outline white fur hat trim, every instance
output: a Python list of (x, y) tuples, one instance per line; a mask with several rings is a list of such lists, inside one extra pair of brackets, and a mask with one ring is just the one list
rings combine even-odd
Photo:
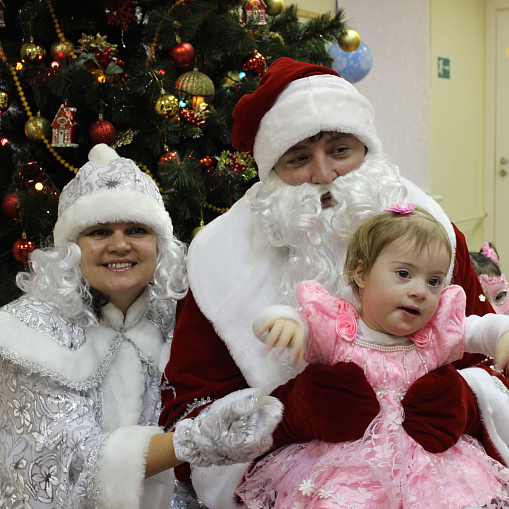
[(264, 181), (275, 164), (288, 149), (299, 142), (323, 131), (350, 133), (356, 136), (368, 149), (368, 153), (373, 154), (382, 152), (382, 145), (376, 133), (373, 108), (370, 102), (345, 80), (334, 75), (317, 75), (292, 81), (278, 97), (274, 104), (261, 120), (255, 139), (253, 152), (259, 171), (260, 180)]
[(172, 223), (169, 215), (165, 208), (161, 194), (152, 178), (140, 170), (132, 160), (118, 157), (115, 151), (103, 144), (95, 146), (89, 155), (90, 161), (81, 168), (73, 179), (64, 187), (59, 200), (58, 218), (54, 230), (54, 245), (60, 245), (68, 241), (75, 241), (82, 231), (93, 225), (117, 222), (132, 222), (145, 224), (153, 229), (158, 235), (171, 237), (173, 233)]

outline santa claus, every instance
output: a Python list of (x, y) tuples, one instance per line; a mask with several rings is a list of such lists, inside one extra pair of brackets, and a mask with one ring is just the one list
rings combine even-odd
[[(192, 242), (187, 263), (191, 290), (183, 304), (173, 339), (171, 360), (165, 372), (161, 424), (170, 430), (181, 419), (196, 415), (207, 405), (218, 406), (268, 385), (285, 406), (284, 417), (274, 434), (274, 446), (315, 439), (334, 442), (360, 438), (380, 407), (360, 368), (351, 363), (339, 363), (333, 366), (308, 366), (297, 371), (285, 354), (280, 359), (264, 356), (261, 344), (252, 331), (252, 320), (267, 304), (295, 304), (295, 286), (303, 279), (317, 279), (333, 295), (350, 300), (354, 298), (341, 276), (347, 241), (353, 228), (368, 216), (402, 200), (423, 206), (445, 226), (455, 253), (446, 280), (462, 286), (467, 294), (467, 314), (481, 315), (493, 311), (485, 299), (472, 265), (464, 238), (437, 203), (401, 175), (384, 153), (375, 128), (372, 104), (332, 69), (282, 58), (271, 65), (254, 93), (242, 97), (233, 112), (232, 146), (242, 151), (253, 151), (261, 179), (228, 212), (205, 227)], [(440, 452), (453, 445), (465, 431), (476, 435), (495, 458), (509, 464), (509, 392), (505, 378), (482, 363), (485, 356), (470, 356), (462, 360), (462, 376), (449, 365), (420, 378), (404, 397), (406, 431), (430, 452)], [(249, 464), (227, 466), (192, 469), (192, 483), (202, 503), (211, 509), (238, 508), (235, 491)], [(175, 470), (180, 481), (190, 482), (189, 469)]]

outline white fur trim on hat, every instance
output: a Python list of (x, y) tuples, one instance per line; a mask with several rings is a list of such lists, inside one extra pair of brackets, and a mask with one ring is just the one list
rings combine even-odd
[(60, 245), (68, 241), (74, 242), (82, 231), (94, 225), (118, 222), (132, 222), (145, 224), (154, 230), (157, 235), (171, 237), (173, 233), (172, 223), (156, 184), (150, 176), (140, 170), (132, 160), (119, 157), (114, 150), (103, 143), (94, 147), (89, 154), (90, 161), (84, 165), (62, 191), (59, 201), (58, 219), (54, 229), (54, 245)]
[(107, 191), (99, 191), (79, 199), (60, 216), (54, 228), (54, 241), (56, 246), (67, 241), (75, 242), (81, 232), (93, 225), (120, 222), (131, 222), (145, 224), (151, 228), (159, 235), (171, 236), (173, 232), (171, 220), (166, 210), (150, 197), (137, 191), (127, 190), (120, 190), (115, 192)]
[(382, 146), (376, 132), (373, 108), (370, 102), (345, 80), (334, 75), (318, 75), (296, 80), (289, 84), (279, 96), (272, 107), (262, 118), (255, 139), (253, 152), (258, 167), (260, 180), (264, 181), (274, 165), (287, 150), (297, 143), (323, 131), (350, 133), (356, 136), (368, 149), (368, 153), (373, 154), (382, 152)]

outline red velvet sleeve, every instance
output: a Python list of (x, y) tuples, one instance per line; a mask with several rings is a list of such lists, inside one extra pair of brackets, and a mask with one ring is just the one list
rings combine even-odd
[[(488, 299), (482, 300), (478, 297), (485, 294), (484, 293), (474, 269), (471, 263), (469, 251), (464, 236), (457, 227), (453, 224), (457, 242), (454, 272), (453, 277), (453, 283), (463, 287), (467, 297), (466, 308), (466, 316), (474, 314), (480, 316), (490, 313), (495, 313)], [(456, 368), (460, 369), (476, 365), (486, 359), (485, 355), (465, 353), (464, 357), (460, 360), (453, 363)]]
[(181, 305), (172, 343), (170, 360), (165, 370), (163, 377), (162, 403), (163, 407), (159, 422), (161, 426), (171, 429), (176, 420), (182, 417), (192, 417), (197, 415), (204, 405), (237, 390), (248, 387), (246, 381), (230, 355), (226, 346), (216, 333), (212, 325), (201, 312), (190, 291)]
[[(177, 420), (184, 417), (194, 417), (207, 404), (230, 393), (247, 387), (247, 383), (231, 357), (226, 346), (216, 333), (212, 325), (201, 312), (190, 291), (183, 302), (179, 303), (175, 330), (171, 350), (170, 360), (163, 375), (162, 403), (163, 407), (159, 423), (164, 428), (171, 429)], [(190, 482), (188, 464), (175, 468), (176, 477), (181, 481)]]

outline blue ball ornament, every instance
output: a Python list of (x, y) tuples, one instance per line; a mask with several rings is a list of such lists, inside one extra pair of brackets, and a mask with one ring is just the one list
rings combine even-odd
[(372, 66), (372, 56), (370, 50), (362, 40), (358, 48), (358, 49), (352, 52), (346, 52), (342, 50), (337, 42), (332, 45), (329, 49), (330, 56), (334, 59), (331, 66), (333, 70), (337, 72), (345, 79), (351, 83), (355, 83), (363, 79), (369, 72)]

